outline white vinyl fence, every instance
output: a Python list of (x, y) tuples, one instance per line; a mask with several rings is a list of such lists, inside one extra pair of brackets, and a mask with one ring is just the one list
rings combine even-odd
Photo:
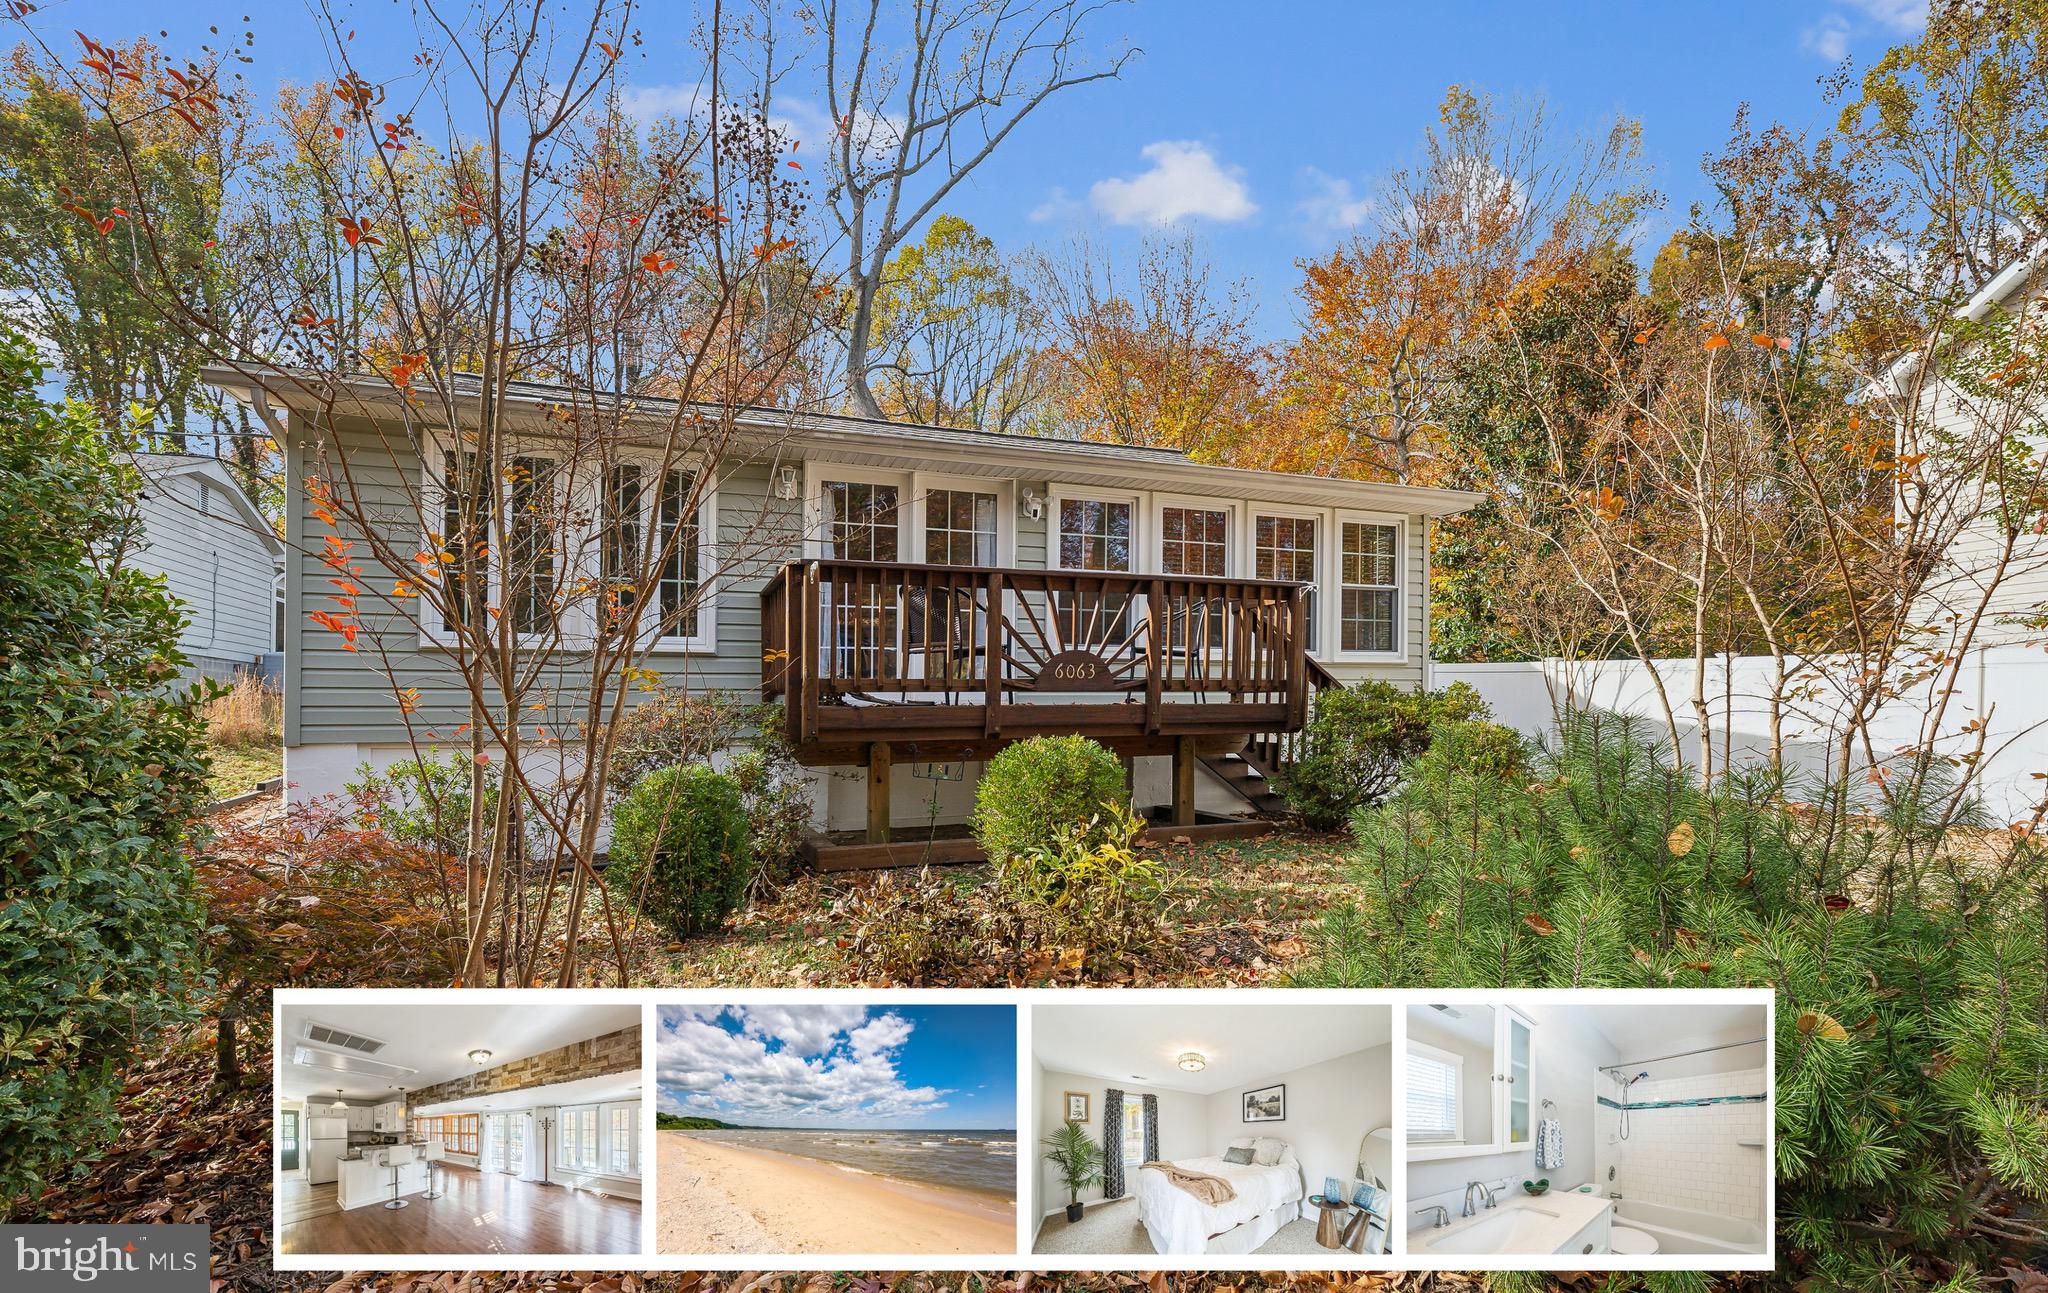
[[(1979, 738), (1969, 725), (1982, 719), (1986, 728), (1977, 790), (1993, 820), (2010, 821), (2025, 815), (2048, 788), (2048, 734), (2048, 653), (2035, 646), (1985, 648), (1963, 671), (1943, 719), (1936, 747), (1949, 756), (1966, 754)], [(1576, 661), (1553, 659), (1538, 662), (1434, 665), (1435, 686), (1461, 681), (1473, 686), (1492, 707), (1496, 719), (1534, 737), (1549, 734), (1566, 705), (1641, 716), (1659, 737), (1667, 734), (1654, 683), (1661, 678), (1677, 714), (1682, 758), (1697, 763), (1698, 734), (1690, 706), (1694, 665), (1690, 659), (1662, 660), (1648, 666), (1638, 660)], [(1708, 660), (1706, 694), (1710, 697), (1717, 759), (1725, 734), (1736, 766), (1765, 757), (1770, 745), (1769, 698), (1772, 693), (1773, 663), (1769, 656)], [(1801, 662), (1784, 726), (1787, 764), (1813, 776), (1823, 775), (1836, 706), (1826, 662)], [(1871, 728), (1879, 758), (1920, 740), (1932, 695), (1888, 706)]]

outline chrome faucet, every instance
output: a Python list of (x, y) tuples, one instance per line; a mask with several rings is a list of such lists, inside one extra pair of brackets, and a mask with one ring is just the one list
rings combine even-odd
[(1436, 1213), (1436, 1219), (1433, 1224), (1433, 1228), (1445, 1228), (1449, 1223), (1449, 1218), (1447, 1210), (1444, 1206), (1439, 1204), (1426, 1207), (1416, 1210), (1418, 1215), (1425, 1215), (1432, 1212)]
[(1479, 1192), (1485, 1209), (1492, 1209), (1497, 1205), (1494, 1193), (1482, 1182), (1475, 1180), (1469, 1182), (1465, 1188), (1464, 1200), (1460, 1215), (1466, 1217), (1475, 1215), (1476, 1210), (1473, 1205), (1473, 1194), (1475, 1190)]

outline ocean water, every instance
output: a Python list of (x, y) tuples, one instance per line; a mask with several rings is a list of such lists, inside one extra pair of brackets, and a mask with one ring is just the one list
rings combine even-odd
[(1015, 1198), (1016, 1132), (1005, 1130), (806, 1130), (752, 1129), (695, 1131), (681, 1134), (748, 1147), (760, 1148), (818, 1160), (859, 1171), (945, 1187), (970, 1190), (1011, 1200)]

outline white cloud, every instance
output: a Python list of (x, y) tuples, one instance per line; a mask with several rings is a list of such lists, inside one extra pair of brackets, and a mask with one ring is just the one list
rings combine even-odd
[(1312, 231), (1325, 237), (1346, 232), (1363, 222), (1372, 212), (1374, 204), (1370, 196), (1357, 193), (1348, 179), (1330, 175), (1314, 167), (1306, 167), (1302, 176), (1313, 191), (1295, 205), (1294, 211)]
[[(656, 1048), (658, 1108), (715, 1115), (768, 1125), (867, 1122), (912, 1116), (948, 1107), (943, 1088), (908, 1085), (896, 1069), (901, 1049), (915, 1030), (911, 1021), (889, 1011), (871, 1017), (865, 1008), (828, 1006), (750, 1006), (719, 1009), (663, 1008)], [(740, 1032), (730, 1031), (720, 1020), (736, 1023)]]
[(1101, 180), (1090, 188), (1090, 203), (1098, 211), (1117, 224), (1171, 224), (1194, 216), (1228, 222), (1244, 221), (1260, 209), (1252, 199), (1240, 167), (1221, 165), (1207, 146), (1197, 141), (1160, 141), (1147, 145), (1141, 152), (1151, 167), (1133, 176)]
[(1929, 0), (1841, 0), (1850, 8), (1885, 27), (1900, 34), (1916, 34), (1925, 29), (1930, 9)]
[(1848, 21), (1839, 14), (1828, 14), (1819, 22), (1805, 29), (1801, 35), (1801, 47), (1830, 63), (1840, 63), (1847, 55), (1847, 43), (1850, 30)]
[(1835, 0), (1837, 8), (1801, 31), (1800, 40), (1801, 47), (1828, 63), (1838, 63), (1848, 56), (1850, 38), (1874, 30), (1876, 35), (1887, 41), (1916, 36), (1925, 29), (1929, 16), (1930, 0)]
[(1065, 188), (1056, 186), (1050, 191), (1045, 199), (1028, 213), (1028, 219), (1036, 223), (1068, 220), (1078, 215), (1083, 209), (1083, 204), (1071, 196)]

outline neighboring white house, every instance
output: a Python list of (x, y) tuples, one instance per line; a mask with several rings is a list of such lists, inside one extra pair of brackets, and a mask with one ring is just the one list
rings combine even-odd
[[(1972, 476), (1954, 499), (1937, 505), (1971, 517), (1959, 526), (1943, 552), (1943, 563), (1927, 584), (1923, 621), (1959, 638), (1980, 610), (1989, 612), (1970, 636), (1971, 647), (1984, 648), (2038, 643), (2048, 639), (2048, 536), (2023, 533), (2000, 568), (2006, 544), (1998, 512), (2001, 500), (1995, 481), (1983, 478), (1973, 459)], [(1949, 440), (1964, 445), (2004, 436), (2033, 444), (2035, 465), (2015, 464), (2021, 480), (2030, 487), (2041, 484), (2039, 455), (2048, 451), (2048, 417), (2039, 406), (2039, 386), (2031, 384), (2016, 395), (1952, 377), (1964, 369), (1988, 366), (1976, 342), (1964, 340), (1944, 348), (1936, 375), (1923, 375), (1924, 355), (1916, 351), (1903, 357), (1862, 395), (1865, 403), (1892, 405), (1891, 415), (1899, 421), (1900, 455), (1927, 455), (1924, 470), (1939, 471)], [(2048, 318), (2048, 242), (1999, 272), (1956, 313), (1957, 321), (1970, 325), (2010, 323), (1993, 335), (2013, 337), (2034, 352), (2044, 343), (2043, 327)], [(1917, 415), (1907, 419), (1901, 404), (1917, 400)]]
[(205, 677), (226, 681), (253, 671), (278, 672), (278, 610), (285, 545), (221, 460), (196, 455), (138, 454), (135, 460), (146, 481), (140, 504), (145, 544), (131, 560), (132, 567), (162, 576), (188, 618), (178, 644), (188, 660), (187, 678)]

